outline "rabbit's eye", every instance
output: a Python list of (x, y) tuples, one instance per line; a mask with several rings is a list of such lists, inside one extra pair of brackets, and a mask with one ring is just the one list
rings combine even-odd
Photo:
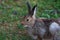
[(28, 21), (29, 21), (29, 19), (25, 20)]

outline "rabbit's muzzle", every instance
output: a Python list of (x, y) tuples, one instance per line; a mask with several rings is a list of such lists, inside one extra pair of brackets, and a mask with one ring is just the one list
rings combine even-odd
[(21, 24), (24, 25), (25, 24), (22, 20)]
[(26, 23), (22, 21), (21, 23), (24, 27), (28, 27), (28, 23), (27, 25)]

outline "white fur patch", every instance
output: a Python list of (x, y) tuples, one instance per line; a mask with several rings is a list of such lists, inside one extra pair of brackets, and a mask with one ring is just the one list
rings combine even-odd
[(50, 25), (50, 28), (49, 29), (52, 34), (54, 34), (60, 30), (60, 27), (58, 23), (54, 22)]
[(28, 27), (28, 25), (24, 25), (24, 27)]
[(35, 8), (33, 16), (33, 18), (35, 18), (36, 12), (36, 8)]

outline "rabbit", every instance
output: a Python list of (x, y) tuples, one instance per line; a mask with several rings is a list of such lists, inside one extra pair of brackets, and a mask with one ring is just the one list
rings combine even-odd
[[(34, 40), (46, 40), (44, 39), (49, 40), (47, 39), (52, 40), (54, 40), (54, 36), (55, 36), (57, 31), (60, 31), (60, 20), (56, 19), (52, 19), (42, 18), (37, 18), (36, 15), (37, 4), (33, 6), (35, 7), (31, 8), (31, 6), (27, 1), (28, 10), (28, 14), (24, 16), (22, 21), (21, 22), (22, 25), (26, 28), (27, 32), (28, 35)], [(56, 36), (56, 38), (57, 38), (57, 37)]]

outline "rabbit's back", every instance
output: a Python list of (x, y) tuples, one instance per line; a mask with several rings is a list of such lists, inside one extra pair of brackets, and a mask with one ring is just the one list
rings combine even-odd
[[(50, 38), (53, 37), (53, 33), (58, 32), (55, 30), (56, 29), (59, 30), (60, 29), (60, 25), (58, 29), (57, 26), (56, 27), (54, 26), (56, 28), (52, 30), (53, 32), (51, 34), (50, 28), (53, 29), (49, 26), (54, 24), (55, 26), (54, 22), (59, 25), (59, 21), (54, 19), (39, 19), (38, 21), (38, 18), (35, 22), (35, 26), (34, 26), (37, 30), (37, 34), (38, 34), (42, 37), (46, 38)], [(54, 32), (54, 31), (55, 31), (56, 32)]]

